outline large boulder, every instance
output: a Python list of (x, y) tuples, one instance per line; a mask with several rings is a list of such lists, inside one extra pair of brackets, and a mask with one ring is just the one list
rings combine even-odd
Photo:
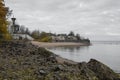
[(118, 74), (116, 73), (111, 69), (104, 64), (94, 59), (92, 59), (87, 63), (87, 67), (95, 73), (97, 77), (101, 80), (120, 80), (120, 78)]
[(80, 73), (84, 78), (86, 80), (99, 80), (95, 73), (90, 69), (88, 67), (86, 62), (82, 62), (77, 65), (79, 65)]

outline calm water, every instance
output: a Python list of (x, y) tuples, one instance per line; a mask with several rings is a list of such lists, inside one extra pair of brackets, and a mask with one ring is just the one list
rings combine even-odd
[(91, 46), (85, 46), (77, 47), (79, 46), (60, 47), (50, 48), (48, 49), (56, 54), (61, 56), (62, 57), (75, 61), (79, 62), (84, 61), (88, 62), (91, 58), (92, 58), (96, 59), (107, 65), (115, 71), (118, 72), (120, 72), (120, 42), (93, 42)]

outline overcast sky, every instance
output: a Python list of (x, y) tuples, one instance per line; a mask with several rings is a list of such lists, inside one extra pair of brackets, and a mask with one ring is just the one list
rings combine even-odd
[(6, 5), (10, 7), (11, 10), (12, 8), (15, 17), (17, 18), (17, 22), (21, 25), (25, 25), (27, 27), (31, 30), (40, 29), (38, 30), (50, 32), (49, 31), (56, 33), (67, 33), (70, 31), (74, 31), (75, 33), (79, 33), (82, 35), (86, 36), (91, 37), (91, 36), (97, 39), (97, 37), (102, 38), (106, 37), (107, 36), (117, 36), (117, 39), (119, 35), (120, 37), (120, 0), (4, 0), (6, 1)]

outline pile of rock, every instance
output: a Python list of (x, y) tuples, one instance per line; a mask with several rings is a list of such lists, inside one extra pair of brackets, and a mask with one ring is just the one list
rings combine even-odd
[(0, 79), (3, 80), (40, 80), (120, 80), (120, 79), (119, 75), (113, 72), (110, 68), (98, 61), (93, 59), (91, 59), (88, 63), (84, 62), (74, 64), (68, 63), (70, 62), (59, 63), (59, 61), (57, 61), (56, 57), (59, 57), (51, 52), (50, 52), (43, 48), (35, 46), (30, 42), (26, 41), (5, 41), (0, 44)]

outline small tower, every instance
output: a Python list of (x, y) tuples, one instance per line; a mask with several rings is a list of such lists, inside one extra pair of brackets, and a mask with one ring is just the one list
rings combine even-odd
[(12, 22), (12, 27), (11, 25), (12, 32), (13, 34), (17, 34), (19, 30), (19, 25), (17, 25), (15, 24), (16, 18), (12, 17), (14, 18), (11, 18)]
[(12, 19), (11, 17), (12, 23), (13, 21), (12, 25), (15, 25), (15, 20), (17, 19), (13, 17)]
[(16, 18), (12, 17), (14, 18), (11, 18), (12, 21), (11, 32), (13, 35), (15, 31), (15, 22)]

